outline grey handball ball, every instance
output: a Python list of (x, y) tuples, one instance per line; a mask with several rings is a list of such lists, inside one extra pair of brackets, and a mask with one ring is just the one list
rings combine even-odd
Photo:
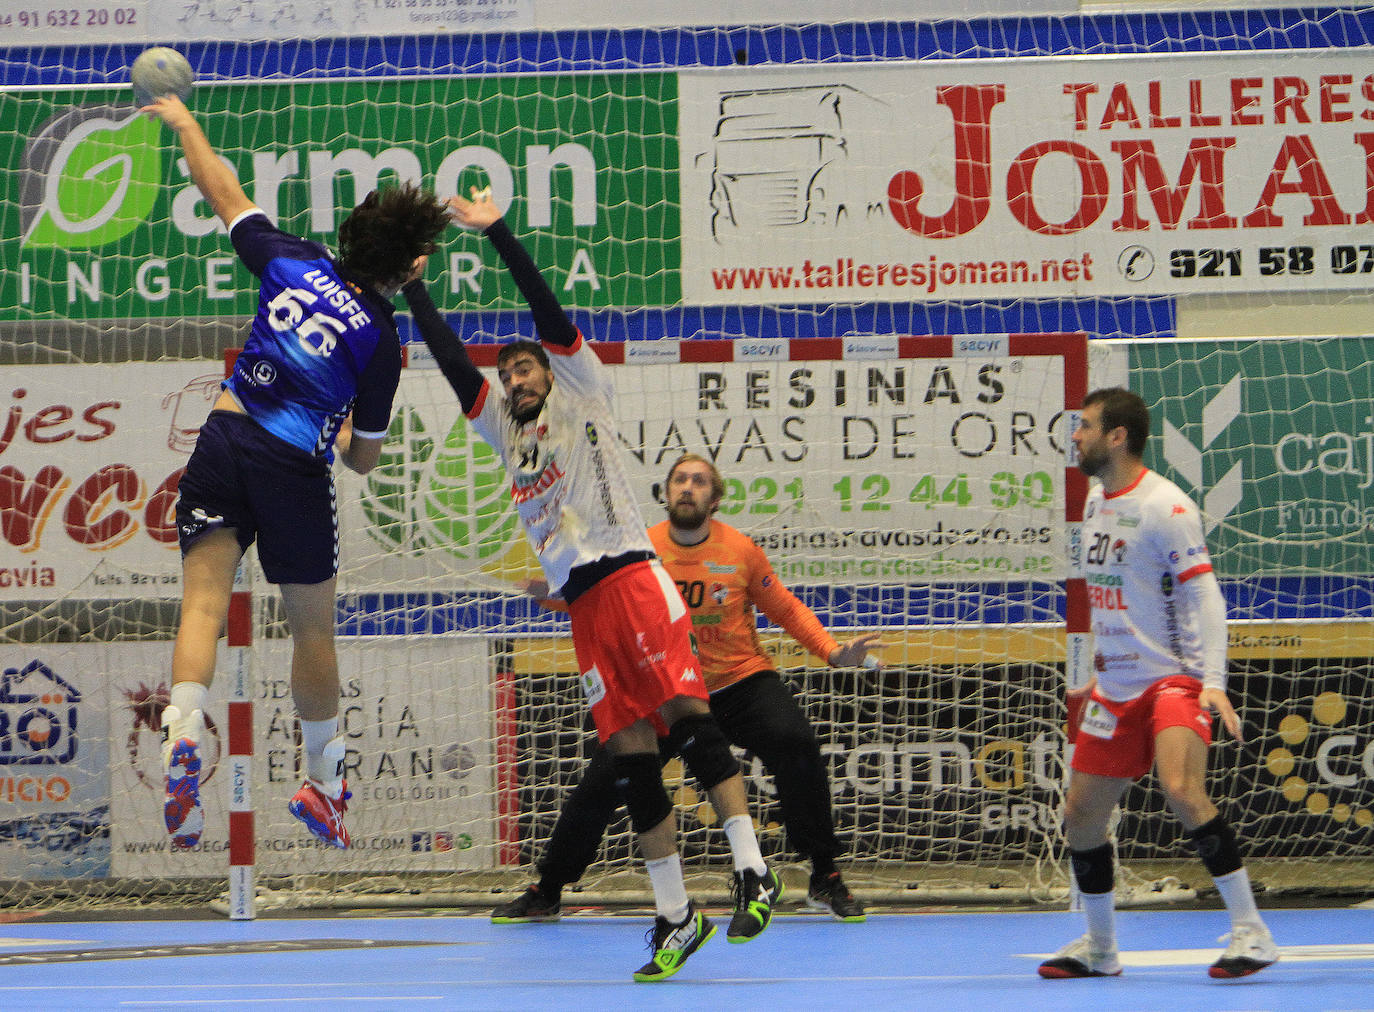
[(174, 94), (185, 102), (189, 97), (195, 76), (189, 63), (181, 53), (168, 47), (154, 47), (146, 50), (137, 57), (131, 66), (130, 77), (136, 102), (140, 107), (148, 105), (155, 99), (168, 94)]

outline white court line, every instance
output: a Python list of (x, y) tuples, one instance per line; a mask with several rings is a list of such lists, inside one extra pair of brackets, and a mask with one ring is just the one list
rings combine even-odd
[[(1323, 944), (1279, 946), (1280, 960), (1284, 962), (1336, 962), (1374, 960), (1374, 943), (1353, 943), (1349, 944)], [(1217, 958), (1218, 949), (1224, 949), (1225, 943), (1221, 941), (1215, 949), (1128, 950), (1119, 953), (1122, 965), (1138, 967), (1209, 965)], [(1016, 953), (1017, 958), (1043, 960), (1051, 957), (1055, 953)]]
[(96, 946), (103, 943), (93, 940), (49, 938), (0, 937), (0, 949), (18, 949), (38, 947), (81, 946)]
[[(329, 1000), (334, 1003), (359, 1002), (371, 1003), (388, 1001), (409, 1003), (416, 1002), (452, 1002), (452, 996), (434, 995), (408, 995), (360, 994), (351, 996), (331, 996)], [(258, 999), (232, 999), (236, 1008), (251, 1005), (269, 1005), (274, 1007), (296, 1003), (318, 1003), (320, 998), (303, 996), (299, 998), (288, 998), (274, 997)], [(178, 1008), (202, 1006), (223, 1008), (226, 999), (191, 1001), (180, 1000), (176, 1003)], [(156, 1007), (167, 1008), (165, 1001), (120, 1001), (118, 1007), (125, 1008)]]

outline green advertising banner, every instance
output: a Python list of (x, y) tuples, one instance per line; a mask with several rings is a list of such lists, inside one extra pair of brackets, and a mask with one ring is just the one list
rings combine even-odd
[(1213, 342), (1138, 342), (1130, 348), (1131, 384), (1152, 407), (1154, 433), (1148, 463), (1176, 482), (1202, 506), (1218, 571), (1223, 576), (1374, 575), (1374, 344), (1374, 338), (1255, 339)]
[[(566, 304), (585, 307), (671, 305), (680, 301), (677, 176), (676, 77), (669, 73), (603, 75), (497, 76), (372, 81), (310, 81), (197, 87), (191, 102), (214, 147), (236, 171), (250, 197), (289, 231), (332, 244), (343, 215), (378, 183), (413, 177), (443, 195), (488, 184)], [(156, 318), (245, 315), (256, 309), (256, 283), (236, 259), (227, 237), (187, 177), (179, 147), (169, 130), (137, 113), (126, 89), (10, 90), (0, 96), (0, 165), (10, 182), (0, 209), (0, 320)], [(446, 309), (520, 306), (518, 294), (479, 237), (455, 230), (444, 250), (448, 282), (440, 296)]]

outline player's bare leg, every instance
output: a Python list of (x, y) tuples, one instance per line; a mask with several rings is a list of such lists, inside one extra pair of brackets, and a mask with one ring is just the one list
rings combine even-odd
[(181, 616), (173, 652), (171, 697), (160, 718), (163, 737), (162, 760), (165, 787), (164, 820), (174, 849), (190, 849), (200, 841), (204, 819), (199, 793), (202, 758), (201, 743), (205, 728), (204, 709), (215, 668), (217, 645), (228, 609), (234, 577), (241, 553), (234, 531), (226, 529), (208, 531), (188, 549), (183, 560)]
[(336, 581), (331, 579), (315, 584), (283, 584), (279, 586), (293, 643), (292, 692), (301, 727), (306, 779), (288, 806), (292, 814), (306, 825), (313, 835), (331, 845), (345, 850), (351, 839), (342, 819), (350, 796), (344, 777), (345, 745), (337, 726), (339, 684), (334, 635)]
[(1179, 726), (1164, 729), (1156, 738), (1156, 774), (1171, 810), (1178, 816), (1205, 866), (1211, 873), (1226, 906), (1231, 923), (1227, 949), (1208, 971), (1212, 978), (1227, 979), (1251, 975), (1276, 961), (1280, 955), (1255, 903), (1247, 870), (1243, 867), (1235, 833), (1208, 796), (1205, 784), (1207, 745), (1191, 728)]

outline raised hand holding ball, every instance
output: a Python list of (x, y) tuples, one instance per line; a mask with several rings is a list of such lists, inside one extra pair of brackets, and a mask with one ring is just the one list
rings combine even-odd
[(194, 73), (189, 63), (181, 53), (168, 47), (153, 47), (140, 54), (129, 69), (136, 103), (141, 107), (146, 106), (158, 98), (170, 94), (175, 95), (184, 102), (188, 99), (195, 79)]

